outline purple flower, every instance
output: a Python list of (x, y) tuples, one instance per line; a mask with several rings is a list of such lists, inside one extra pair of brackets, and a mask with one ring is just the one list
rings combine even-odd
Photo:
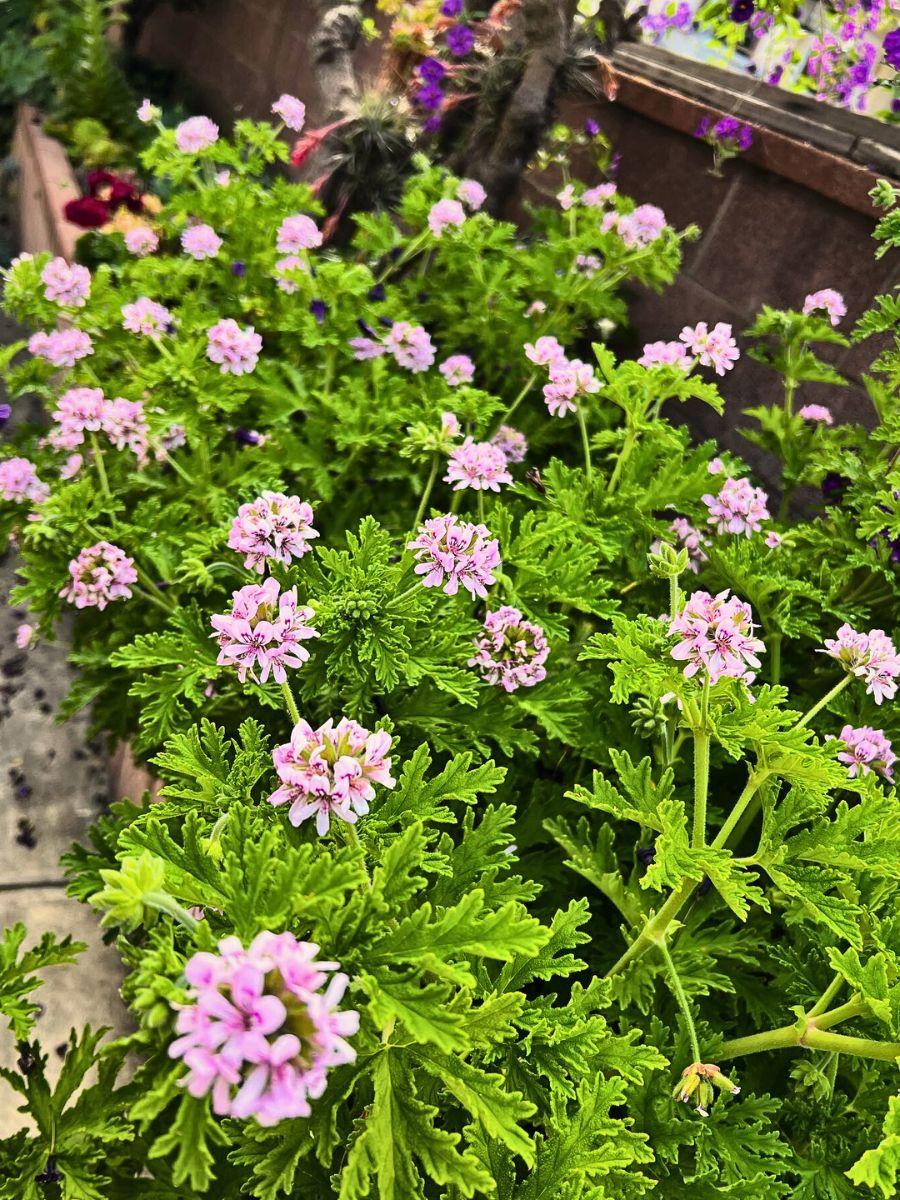
[(386, 295), (384, 285), (378, 282), (368, 293), (368, 299), (373, 302), (379, 302), (384, 301)]
[(592, 118), (586, 118), (584, 125), (584, 131), (588, 137), (594, 138), (599, 134), (600, 130), (598, 122)]
[(464, 0), (443, 0), (440, 11), (442, 15), (452, 19), (460, 16), (464, 9)]
[(708, 115), (704, 115), (701, 119), (694, 132), (694, 136), (701, 139), (706, 137), (709, 132), (711, 124), (711, 117)]
[(470, 53), (474, 45), (475, 38), (472, 29), (468, 26), (462, 24), (451, 27), (447, 32), (447, 48), (454, 57), (464, 57)]
[(438, 85), (433, 83), (429, 83), (419, 89), (415, 96), (415, 99), (419, 106), (428, 112), (434, 112), (440, 109), (444, 101), (444, 94)]
[(435, 58), (426, 58), (418, 65), (418, 74), (426, 83), (437, 84), (443, 79), (446, 74), (446, 69), (443, 63), (439, 60)]
[(246, 262), (239, 260), (235, 260), (231, 265), (231, 273), (236, 277), (243, 278), (246, 274)]
[(734, 22), (743, 24), (749, 22), (754, 13), (755, 9), (753, 0), (733, 0), (731, 7), (731, 18)]
[(235, 439), (240, 445), (255, 446), (261, 444), (262, 436), (257, 431), (239, 427), (234, 432)]
[(315, 318), (319, 324), (324, 323), (326, 315), (328, 311), (328, 305), (324, 300), (318, 299), (313, 299), (309, 306), (309, 311)]
[(423, 132), (427, 134), (435, 134), (439, 132), (442, 123), (440, 115), (433, 115), (425, 120), (422, 125)]
[(11, 415), (11, 405), (4, 403), (0, 405), (0, 427), (7, 422)]

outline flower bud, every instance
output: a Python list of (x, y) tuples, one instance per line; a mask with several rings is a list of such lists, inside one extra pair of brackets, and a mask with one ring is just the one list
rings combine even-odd
[(675, 550), (675, 547), (663, 541), (656, 551), (651, 551), (648, 555), (648, 563), (651, 573), (659, 577), (668, 578), (678, 577), (688, 569), (689, 561), (688, 549)]
[(685, 1102), (694, 1100), (697, 1111), (703, 1116), (707, 1116), (714, 1100), (716, 1088), (736, 1096), (741, 1089), (720, 1071), (718, 1065), (696, 1062), (685, 1068), (680, 1081), (673, 1093), (673, 1099)]

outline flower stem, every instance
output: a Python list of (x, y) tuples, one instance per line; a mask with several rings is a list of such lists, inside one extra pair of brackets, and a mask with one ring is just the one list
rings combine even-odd
[(581, 432), (582, 442), (584, 452), (586, 477), (589, 484), (592, 480), (592, 468), (590, 444), (584, 410), (583, 403), (579, 403), (577, 407), (577, 416)]
[(677, 1002), (682, 1015), (691, 1045), (692, 1061), (697, 1062), (702, 1061), (699, 1042), (689, 1003), (679, 976), (675, 967), (664, 937), (657, 943), (660, 953), (664, 960), (669, 974), (671, 990)]
[(436, 453), (432, 459), (430, 473), (423, 492), (420, 501), (413, 523), (413, 530), (417, 530), (424, 517), (433, 487), (436, 480), (439, 464), (439, 458)]
[(884, 1061), (893, 1061), (900, 1058), (900, 1043), (893, 1043), (832, 1033), (820, 1030), (814, 1024), (801, 1021), (794, 1025), (724, 1042), (716, 1058), (723, 1060), (776, 1049), (801, 1047)]
[(669, 576), (669, 612), (670, 620), (674, 620), (678, 615), (681, 607), (679, 579), (678, 574)]
[(702, 848), (706, 842), (707, 803), (709, 776), (710, 732), (708, 722), (710, 681), (707, 675), (704, 680), (701, 698), (700, 725), (693, 731), (694, 741), (694, 799), (692, 844), (694, 848)]
[(289, 714), (294, 725), (298, 725), (301, 719), (299, 710), (289, 684), (286, 679), (281, 685), (282, 693), (284, 697)]
[(809, 1017), (816, 1017), (825, 1012), (832, 1001), (836, 996), (840, 990), (844, 982), (844, 978), (840, 974), (836, 974), (833, 980), (820, 998), (809, 1012)]
[(852, 676), (847, 673), (834, 687), (811, 708), (803, 715), (794, 728), (799, 728), (803, 727), (823, 708), (827, 705), (850, 683)]
[(90, 438), (93, 453), (94, 463), (96, 467), (102, 491), (105, 497), (110, 501), (112, 498), (104, 463), (103, 452), (100, 447), (96, 435), (91, 431)]
[(537, 378), (537, 372), (532, 372), (521, 390), (505, 411), (501, 414), (498, 424), (498, 428), (507, 422), (528, 394)]
[(781, 663), (782, 634), (779, 632), (772, 634), (770, 640), (770, 677), (772, 685), (778, 685), (780, 681)]
[(636, 442), (636, 432), (629, 426), (623, 445), (615, 464), (607, 489), (610, 494), (614, 492), (620, 480), (621, 474), (625, 464), (630, 456)]
[(198, 928), (199, 922), (182, 906), (172, 897), (166, 893), (152, 891), (144, 894), (142, 898), (144, 905), (165, 913), (185, 926), (190, 932), (194, 932)]

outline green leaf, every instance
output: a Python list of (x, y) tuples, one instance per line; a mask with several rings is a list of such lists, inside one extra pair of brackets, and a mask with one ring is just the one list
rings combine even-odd
[(862, 1156), (846, 1173), (854, 1184), (867, 1186), (873, 1189), (879, 1189), (886, 1199), (897, 1195), (897, 1183), (900, 1170), (900, 1097), (891, 1095), (882, 1130), (882, 1139), (877, 1147), (867, 1150)]
[(186, 1183), (197, 1192), (204, 1192), (214, 1180), (213, 1168), (214, 1158), (210, 1146), (228, 1146), (229, 1137), (210, 1110), (208, 1099), (196, 1099), (185, 1093), (181, 1098), (175, 1116), (166, 1132), (157, 1137), (148, 1151), (149, 1159), (163, 1158), (171, 1163), (172, 1177), (176, 1187)]

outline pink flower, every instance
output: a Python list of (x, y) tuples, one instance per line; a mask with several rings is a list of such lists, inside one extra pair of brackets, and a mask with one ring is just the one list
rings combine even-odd
[(462, 444), (450, 453), (447, 473), (444, 478), (445, 482), (454, 484), (454, 490), (466, 489), (500, 491), (500, 484), (508, 484), (514, 482), (507, 469), (507, 458), (501, 449), (489, 442), (475, 443), (471, 437), (467, 437)]
[(731, 324), (717, 323), (712, 331), (708, 331), (707, 322), (700, 322), (694, 327), (685, 326), (679, 335), (681, 340), (697, 358), (701, 365), (714, 367), (717, 374), (721, 376), (731, 369), (740, 356), (733, 336)]
[(90, 293), (91, 277), (89, 270), (85, 267), (77, 264), (69, 264), (60, 256), (49, 261), (44, 267), (41, 273), (41, 279), (45, 286), (44, 298), (64, 307), (83, 307)]
[(126, 330), (146, 336), (157, 336), (167, 330), (173, 322), (172, 313), (162, 305), (146, 297), (141, 297), (135, 302), (122, 306), (123, 326)]
[(564, 417), (568, 412), (577, 410), (576, 398), (599, 391), (601, 385), (589, 365), (579, 360), (569, 360), (563, 359), (550, 364), (549, 369), (549, 382), (543, 388), (543, 395), (549, 411), (552, 416)]
[[(710, 540), (699, 530), (692, 526), (688, 520), (682, 517), (675, 517), (671, 523), (670, 528), (674, 535), (677, 548), (688, 550), (688, 569), (695, 573), (699, 572), (700, 565), (709, 559), (702, 547), (710, 545)], [(651, 553), (657, 553), (662, 545), (661, 539), (656, 539), (651, 545), (650, 549)]]
[(46, 333), (41, 331), (36, 333), (29, 339), (28, 348), (33, 355), (41, 357), (58, 367), (73, 367), (76, 361), (93, 353), (93, 345), (91, 337), (84, 331), (74, 328), (67, 328)]
[(83, 550), (69, 564), (71, 583), (60, 591), (60, 596), (74, 604), (76, 608), (96, 607), (101, 611), (111, 602), (132, 597), (131, 585), (138, 579), (133, 560), (120, 548), (106, 541), (102, 541)]
[(456, 198), (463, 203), (473, 211), (480, 210), (486, 199), (486, 191), (480, 183), (473, 179), (462, 180), (456, 190)]
[(182, 247), (188, 255), (198, 261), (216, 256), (223, 243), (221, 239), (208, 224), (195, 224), (187, 227), (182, 234), (180, 239)]
[(271, 107), (271, 111), (280, 118), (284, 125), (289, 129), (298, 132), (303, 128), (306, 112), (304, 103), (291, 94), (283, 93)]
[(295, 827), (315, 814), (317, 833), (323, 837), (328, 831), (331, 816), (352, 824), (369, 811), (369, 803), (375, 796), (375, 782), (392, 790), (396, 783), (390, 774), (391, 759), (386, 756), (393, 740), (386, 731), (370, 732), (355, 721), (343, 717), (335, 727), (331, 718), (316, 730), (302, 719), (294, 728), (290, 743), (274, 748), (273, 760), (281, 785), (268, 799), (273, 805), (290, 804), (289, 821)]
[(319, 945), (298, 941), (290, 932), (275, 934), (267, 931), (258, 934), (246, 949), (234, 935), (219, 941), (217, 954), (204, 951), (193, 954), (184, 967), (189, 989), (189, 1003), (172, 1005), (177, 1009), (176, 1038), (169, 1047), (169, 1057), (183, 1060), (189, 1071), (182, 1082), (190, 1095), (198, 1098), (211, 1093), (213, 1112), (238, 1119), (253, 1116), (261, 1126), (272, 1126), (285, 1119), (310, 1116), (310, 1101), (321, 1097), (326, 1087), (329, 1069), (355, 1060), (355, 1051), (346, 1040), (359, 1030), (359, 1013), (337, 1008), (349, 982), (337, 963), (317, 960)]
[(427, 220), (430, 229), (435, 238), (442, 237), (444, 229), (450, 226), (462, 226), (466, 219), (464, 210), (459, 201), (450, 199), (442, 199), (435, 203), (430, 209)]
[(778, 548), (782, 543), (782, 535), (781, 535), (775, 531), (770, 531), (765, 538), (765, 543), (768, 548)]
[(484, 622), (485, 635), (475, 639), (476, 654), (467, 665), (478, 668), (487, 683), (500, 686), (508, 693), (521, 687), (532, 687), (547, 677), (544, 665), (549, 653), (549, 646), (543, 628), (526, 620), (519, 609), (507, 605), (494, 612), (488, 613)]
[(646, 368), (651, 368), (669, 365), (675, 366), (686, 372), (690, 370), (694, 364), (684, 345), (679, 341), (658, 341), (644, 345), (642, 357), (637, 360), (638, 364)]
[[(534, 316), (541, 315), (546, 312), (546, 304), (541, 300), (533, 300), (525, 311), (525, 316), (529, 318)], [(559, 350), (563, 350), (561, 346)]]
[(491, 443), (504, 453), (508, 463), (517, 464), (525, 460), (528, 449), (528, 444), (524, 434), (514, 428), (507, 425), (502, 425), (491, 439)]
[(751, 534), (760, 531), (762, 521), (771, 518), (767, 506), (768, 497), (763, 489), (753, 487), (749, 480), (728, 478), (724, 482), (718, 496), (707, 494), (702, 497), (710, 512), (708, 523), (715, 525), (717, 534), (727, 533), (744, 534), (749, 538)]
[(724, 461), (719, 457), (714, 457), (707, 465), (708, 474), (717, 475), (723, 473), (725, 469)]
[(586, 278), (592, 278), (597, 271), (601, 268), (602, 264), (600, 260), (597, 256), (590, 254), (580, 254), (576, 256), (575, 263), (576, 270), (583, 274)]
[(177, 126), (175, 132), (175, 138), (178, 149), (185, 153), (196, 153), (210, 147), (218, 140), (219, 130), (217, 125), (206, 116), (199, 115), (186, 119)]
[(17, 503), (27, 500), (35, 504), (43, 502), (50, 493), (50, 488), (38, 478), (35, 465), (29, 460), (23, 457), (13, 457), (0, 460), (0, 495), (4, 500)]
[(149, 98), (144, 98), (136, 113), (139, 120), (143, 123), (151, 123), (159, 114), (159, 109), (150, 102)]
[(546, 335), (538, 338), (534, 344), (526, 343), (524, 348), (526, 356), (533, 364), (540, 366), (548, 366), (566, 360), (565, 350), (555, 337)]
[(74, 477), (78, 474), (83, 465), (83, 455), (76, 453), (68, 456), (64, 464), (60, 469), (59, 473), (60, 479), (65, 481)]
[(211, 622), (219, 643), (218, 665), (236, 666), (239, 680), (244, 682), (248, 674), (253, 679), (265, 683), (271, 673), (278, 684), (287, 682), (285, 667), (299, 668), (310, 658), (309, 652), (301, 643), (320, 634), (309, 622), (314, 618), (313, 609), (297, 604), (296, 587), (281, 592), (278, 580), (268, 576), (261, 584), (248, 585), (234, 592), (231, 613), (212, 617)]
[(354, 358), (358, 361), (365, 361), (383, 356), (387, 352), (387, 348), (384, 344), (367, 337), (357, 337), (350, 340), (349, 344), (354, 352)]
[(115, 448), (119, 450), (131, 449), (141, 461), (146, 457), (148, 442), (148, 428), (145, 418), (143, 403), (118, 397), (103, 404), (101, 427)]
[(99, 432), (103, 421), (106, 401), (102, 389), (80, 387), (67, 390), (60, 396), (57, 408), (52, 415), (59, 425), (59, 430), (51, 434), (51, 441), (60, 448), (73, 449), (83, 443), (85, 432)]
[(897, 688), (895, 680), (900, 673), (900, 658), (891, 639), (881, 629), (873, 629), (867, 634), (859, 633), (846, 623), (839, 628), (835, 639), (824, 640), (824, 649), (816, 652), (825, 653), (837, 660), (847, 673), (865, 681), (867, 693), (873, 696), (876, 704), (880, 704), (884, 698), (893, 699)]
[(627, 248), (645, 248), (662, 235), (666, 227), (665, 213), (655, 205), (645, 204), (639, 206), (630, 214), (607, 213), (600, 227), (605, 232), (609, 229), (615, 229)]
[(297, 214), (284, 219), (279, 227), (276, 244), (278, 251), (284, 254), (289, 254), (318, 247), (322, 244), (323, 235), (311, 218), (302, 214)]
[(229, 533), (228, 546), (245, 556), (243, 567), (264, 573), (268, 559), (287, 565), (311, 551), (310, 540), (320, 536), (312, 526), (313, 518), (312, 506), (296, 497), (270, 491), (265, 491), (255, 501), (240, 506)]
[(455, 596), (461, 584), (474, 597), (486, 598), (486, 588), (495, 582), (493, 571), (500, 567), (499, 545), (484, 525), (465, 522), (452, 514), (424, 521), (418, 530), (418, 536), (407, 544), (407, 548), (416, 552), (417, 565), (414, 573), (424, 576), (422, 582), (425, 587), (441, 586), (446, 594)]
[(837, 758), (848, 765), (848, 774), (850, 778), (867, 775), (872, 769), (893, 783), (892, 768), (897, 756), (893, 752), (891, 743), (882, 730), (877, 730), (869, 726), (855, 728), (847, 723), (841, 730), (839, 740), (844, 743), (846, 750), (838, 753)]
[(440, 438), (452, 440), (458, 437), (461, 429), (459, 421), (455, 414), (447, 411), (441, 413), (441, 421)]
[(231, 178), (230, 170), (224, 169), (214, 174), (214, 182), (221, 187), (226, 187), (230, 186)]
[(32, 626), (27, 623), (21, 623), (16, 630), (15, 641), (17, 648), (24, 649), (29, 646), (33, 638), (35, 632)]
[(132, 254), (138, 257), (143, 257), (152, 253), (158, 248), (159, 242), (158, 236), (149, 226), (139, 226), (127, 231), (124, 236), (124, 242), (127, 250)]
[(604, 183), (586, 190), (581, 197), (581, 202), (584, 206), (591, 207), (600, 207), (617, 192), (617, 186), (613, 183)]
[(419, 373), (428, 369), (434, 363), (435, 351), (430, 337), (423, 327), (413, 325), (405, 321), (395, 322), (384, 339), (385, 348), (392, 354), (398, 364), (414, 373)]
[(474, 377), (474, 365), (471, 359), (465, 355), (455, 355), (449, 357), (439, 366), (439, 370), (449, 386), (456, 386), (467, 383), (471, 383)]
[(684, 675), (688, 678), (703, 670), (713, 685), (722, 678), (736, 678), (748, 683), (755, 677), (747, 668), (758, 668), (760, 664), (757, 654), (765, 650), (764, 642), (752, 635), (755, 627), (750, 606), (725, 590), (713, 596), (704, 591), (696, 592), (688, 598), (683, 609), (669, 625), (668, 633), (681, 639), (670, 652), (675, 661), (686, 661)]
[(567, 211), (572, 208), (575, 200), (575, 189), (573, 184), (568, 184), (555, 196), (558, 202), (562, 211)]
[(821, 422), (827, 425), (833, 425), (834, 421), (831, 411), (827, 406), (816, 404), (808, 404), (799, 409), (798, 415), (801, 419), (817, 422)]
[(220, 372), (238, 376), (245, 373), (250, 373), (255, 369), (262, 346), (262, 340), (251, 325), (242, 330), (235, 320), (228, 318), (220, 321), (207, 331), (208, 346), (206, 355), (213, 363), (220, 364)]
[(802, 311), (805, 316), (817, 311), (825, 311), (828, 315), (831, 324), (836, 327), (847, 311), (842, 295), (834, 289), (828, 288), (806, 295)]
[(293, 294), (298, 290), (299, 282), (293, 273), (298, 271), (309, 275), (309, 266), (306, 260), (296, 255), (289, 255), (278, 260), (275, 265), (274, 275), (278, 288), (287, 294)]

